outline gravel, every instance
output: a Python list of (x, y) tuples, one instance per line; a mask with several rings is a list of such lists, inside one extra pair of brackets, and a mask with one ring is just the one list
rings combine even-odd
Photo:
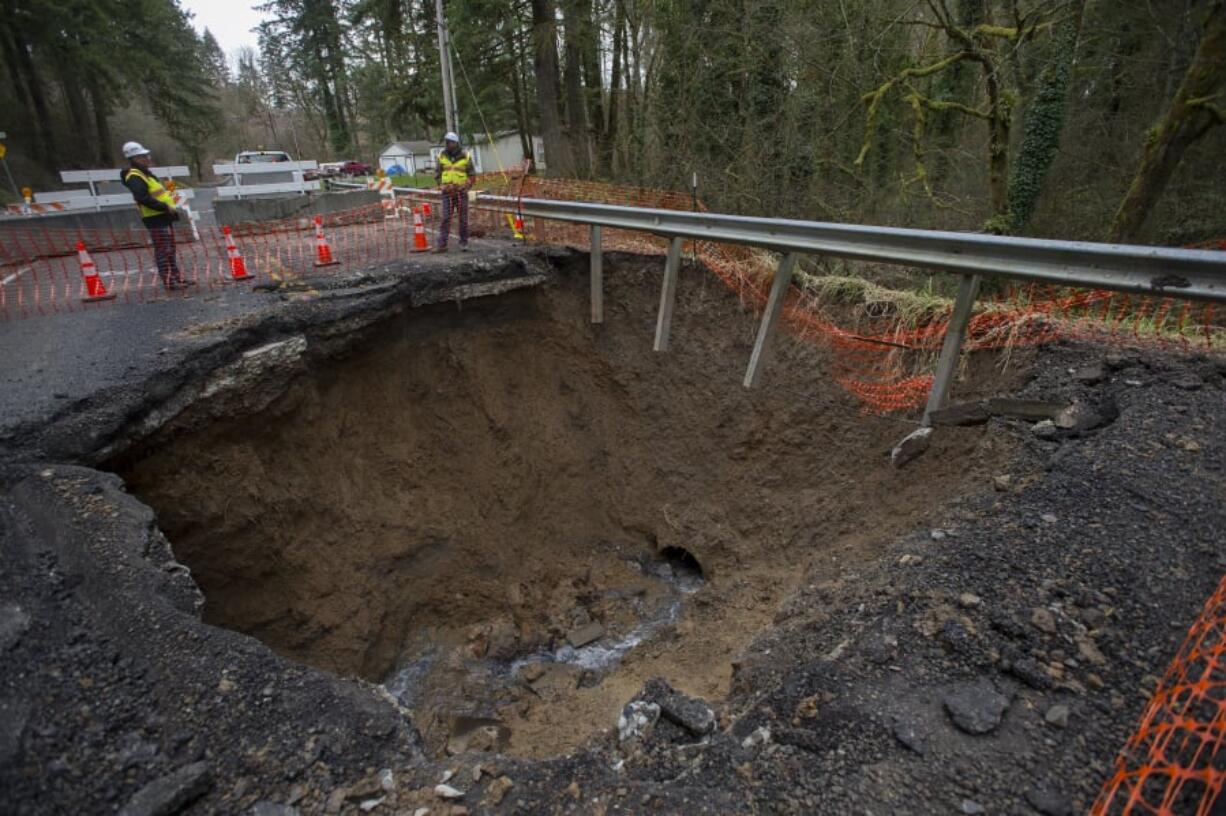
[[(724, 700), (698, 700), (656, 680), (632, 697), (661, 713), (655, 725), (619, 746), (615, 731), (572, 756), (543, 761), (460, 755), (444, 766), (423, 755), (412, 722), (375, 687), (341, 679), (282, 659), (251, 638), (201, 624), (201, 598), (189, 573), (175, 562), (150, 510), (125, 493), (117, 478), (71, 462), (88, 462), (97, 448), (123, 443), (121, 430), (146, 385), (168, 375), (180, 384), (234, 354), (233, 335), (223, 332), (206, 347), (187, 343), (139, 377), (106, 378), (91, 396), (40, 402), (3, 427), (9, 459), (0, 472), (0, 784), (7, 812), (18, 814), (115, 812), (266, 813), (360, 812), (362, 802), (387, 797), (372, 812), (437, 812), (440, 769), (462, 771), (464, 804), (475, 812), (853, 813), (1085, 813), (1147, 701), (1140, 688), (1152, 687), (1226, 567), (1220, 540), (1226, 525), (1226, 369), (1210, 361), (1080, 345), (1054, 346), (1036, 352), (1031, 381), (1014, 396), (1087, 407), (1038, 437), (1024, 419), (995, 417), (986, 426), (1012, 453), (1007, 484), (986, 479), (981, 492), (937, 509), (909, 537), (877, 543), (879, 556), (836, 566), (811, 564), (782, 618), (732, 661), (731, 694)], [(347, 799), (382, 767), (394, 771), (371, 799)], [(280, 336), (315, 319), (304, 313), (262, 336)]]

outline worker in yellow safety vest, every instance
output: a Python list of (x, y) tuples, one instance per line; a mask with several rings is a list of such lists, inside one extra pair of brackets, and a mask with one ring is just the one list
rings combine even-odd
[(139, 143), (132, 141), (124, 144), (122, 148), (123, 155), (129, 162), (129, 166), (121, 170), (121, 180), (132, 194), (141, 216), (143, 224), (150, 232), (154, 253), (157, 273), (163, 285), (169, 290), (179, 290), (195, 284), (195, 281), (184, 279), (178, 266), (174, 230), (174, 224), (181, 218), (171, 193), (151, 170), (151, 152)]
[(436, 176), (442, 195), (442, 216), (436, 253), (447, 253), (452, 216), (458, 213), (458, 226), (459, 244), (461, 251), (468, 251), (468, 191), (473, 185), (475, 173), (471, 154), (461, 149), (459, 136), (453, 132), (449, 132), (444, 136), (445, 148), (439, 155)]

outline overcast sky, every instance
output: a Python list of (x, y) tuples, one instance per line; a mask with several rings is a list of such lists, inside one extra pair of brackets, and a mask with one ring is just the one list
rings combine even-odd
[(216, 38), (224, 52), (233, 59), (234, 52), (243, 45), (257, 47), (257, 36), (252, 30), (262, 19), (265, 15), (254, 10), (254, 6), (262, 4), (262, 0), (181, 0), (181, 6), (194, 15), (193, 22), (198, 32), (208, 28)]

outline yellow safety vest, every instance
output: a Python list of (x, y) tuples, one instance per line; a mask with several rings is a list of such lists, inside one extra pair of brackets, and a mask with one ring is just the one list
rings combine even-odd
[[(151, 196), (156, 200), (173, 208), (175, 203), (172, 194), (157, 180), (147, 175), (137, 168), (127, 168), (124, 177), (125, 182), (134, 174), (145, 183)], [(138, 203), (138, 208), (143, 219), (164, 214), (160, 211), (154, 210)]]
[(468, 180), (468, 168), (471, 158), (467, 152), (463, 152), (460, 157), (454, 160), (444, 151), (438, 157), (439, 163), (442, 170), (441, 177), (442, 184), (465, 185)]

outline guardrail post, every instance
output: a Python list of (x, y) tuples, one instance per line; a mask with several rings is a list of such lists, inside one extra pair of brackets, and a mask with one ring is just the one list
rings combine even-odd
[(683, 243), (683, 239), (675, 236), (670, 242), (665, 269), (654, 347), (655, 351), (660, 352), (667, 351), (669, 346), (669, 337), (676, 296), (677, 280)]
[(744, 387), (751, 388), (757, 386), (768, 344), (783, 307), (798, 257), (796, 253), (789, 253), (781, 259), (776, 272), (769, 297), (764, 311), (747, 371), (743, 383)]
[(591, 322), (596, 324), (603, 323), (604, 310), (603, 305), (603, 290), (602, 233), (600, 225), (592, 225), (590, 230), (591, 264), (591, 294)]
[(979, 274), (965, 274), (960, 277), (959, 288), (939, 359), (934, 381), (921, 424), (925, 427), (931, 427), (931, 414), (945, 407), (954, 376), (957, 369), (963, 341), (981, 281)]

